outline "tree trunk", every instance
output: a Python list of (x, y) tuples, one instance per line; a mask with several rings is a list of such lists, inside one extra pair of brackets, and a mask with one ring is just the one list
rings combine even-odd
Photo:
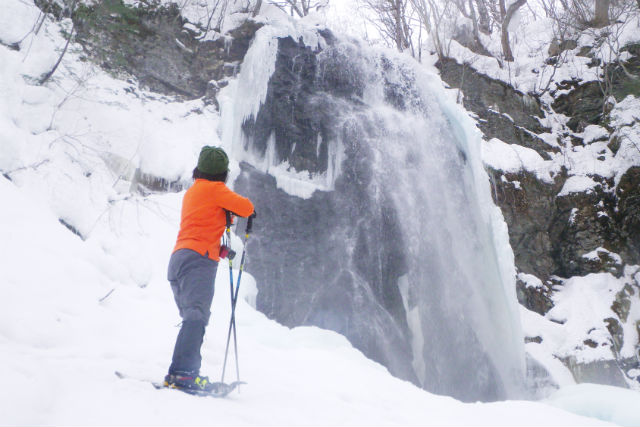
[(453, 2), (456, 6), (463, 16), (470, 19), (471, 17), (469, 13), (467, 12), (466, 7), (466, 2), (463, 0), (462, 1), (458, 0), (454, 0)]
[(401, 53), (404, 49), (404, 45), (403, 40), (404, 42), (402, 19), (402, 15), (401, 4), (402, 0), (397, 0), (391, 2), (394, 9), (395, 31), (395, 41), (398, 49)]
[[(57, 69), (66, 53), (75, 30), (75, 22), (72, 21), (72, 27), (68, 35), (64, 48), (57, 61), (51, 70), (41, 77), (39, 81), (39, 85), (44, 85), (53, 75)], [(70, 4), (68, 10), (68, 17), (71, 19), (76, 8), (77, 0), (73, 0)]]
[(594, 27), (599, 28), (609, 25), (609, 12), (610, 0), (596, 0), (595, 5), (595, 14), (593, 24)]
[(503, 22), (506, 15), (506, 13), (505, 0), (499, 0), (499, 5), (501, 17)]
[(478, 21), (475, 10), (472, 0), (469, 0), (468, 4), (469, 3), (471, 18), (473, 26), (473, 34), (474, 40), (477, 44), (479, 42), (480, 38), (479, 39)]
[(65, 46), (57, 61), (51, 70), (41, 77), (39, 81), (39, 85), (42, 85), (48, 81), (53, 75), (57, 69), (67, 51), (75, 29), (75, 24), (69, 33)]
[(406, 12), (407, 5), (406, 2), (407, 0), (403, 0), (402, 9), (402, 20), (403, 38), (403, 42), (406, 49), (411, 49), (411, 56), (415, 58), (415, 51), (412, 38), (412, 31), (409, 22), (407, 21)]
[(475, 0), (477, 7), (479, 17), (478, 21), (479, 23), (479, 27), (480, 31), (487, 35), (491, 34), (491, 22), (487, 6), (484, 0)]
[(262, 0), (257, 0), (257, 1), (252, 14), (252, 17), (256, 17), (258, 15), (261, 8), (262, 2)]
[(502, 29), (501, 27), (502, 35), (501, 40), (504, 58), (507, 61), (513, 61), (514, 59), (513, 54), (511, 50), (509, 41), (508, 28), (511, 20), (513, 16), (518, 9), (525, 4), (527, 0), (517, 0), (516, 2), (512, 3), (506, 11), (505, 17), (502, 23)]

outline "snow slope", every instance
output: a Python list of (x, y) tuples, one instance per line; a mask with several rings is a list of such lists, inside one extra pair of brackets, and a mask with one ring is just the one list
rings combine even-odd
[[(368, 425), (590, 425), (602, 423), (542, 403), (518, 401), (487, 404), (464, 404), (447, 397), (436, 396), (389, 375), (385, 368), (367, 359), (338, 334), (310, 327), (289, 329), (270, 320), (252, 307), (257, 287), (249, 273), (243, 276), (237, 321), (242, 379), (250, 383), (226, 399), (197, 398), (169, 390), (157, 391), (143, 381), (116, 379), (115, 370), (158, 381), (166, 373), (180, 319), (164, 274), (177, 231), (181, 194), (142, 195), (131, 190), (131, 170), (136, 168), (172, 179), (186, 178), (201, 145), (217, 143), (218, 115), (198, 102), (178, 103), (140, 91), (135, 85), (117, 81), (78, 59), (72, 48), (53, 80), (42, 88), (33, 81), (57, 60), (54, 52), (64, 45), (57, 26), (48, 21), (37, 35), (27, 35), (39, 13), (30, 1), (6, 0), (0, 26), (0, 173), (0, 280), (3, 292), (0, 302), (0, 358), (4, 385), (0, 390), (0, 425), (168, 425), (173, 424), (258, 425)], [(228, 268), (221, 264), (217, 278), (212, 319), (203, 348), (203, 372), (215, 378), (220, 374), (230, 309)], [(639, 424), (637, 416), (631, 413), (615, 422)], [(554, 403), (580, 413), (580, 404), (563, 405), (561, 399)], [(76, 236), (58, 220), (63, 219), (83, 236)], [(20, 42), (21, 51), (12, 50), (4, 45)], [(230, 364), (227, 379), (234, 377), (234, 367)], [(640, 398), (632, 394), (631, 403), (640, 402)], [(597, 388), (589, 396), (597, 395), (603, 389)]]
[[(145, 382), (117, 379), (115, 369), (153, 380), (162, 379), (169, 362), (179, 320), (167, 282), (159, 278), (144, 288), (109, 278), (113, 261), (95, 240), (84, 242), (65, 229), (46, 205), (30, 196), (3, 177), (0, 181), (0, 197), (6, 203), (0, 218), (1, 226), (4, 294), (0, 304), (0, 340), (6, 387), (0, 392), (3, 409), (1, 424), (37, 425), (110, 424), (250, 424), (269, 425), (292, 424), (436, 424), (488, 424), (492, 425), (541, 424), (585, 425), (597, 423), (539, 403), (515, 402), (470, 405), (429, 393), (389, 375), (385, 368), (365, 358), (339, 334), (310, 327), (289, 329), (265, 318), (248, 304), (255, 286), (250, 275), (244, 276), (237, 320), (242, 376), (249, 384), (227, 399), (197, 398), (169, 390), (157, 391)], [(160, 219), (151, 209), (137, 218), (155, 232), (143, 237), (143, 230), (121, 237), (134, 246), (143, 238), (151, 239), (158, 250), (147, 254), (154, 270), (164, 270), (176, 228), (179, 197), (167, 194), (152, 199), (167, 208), (167, 217)], [(217, 278), (212, 321), (204, 346), (203, 372), (220, 375), (229, 310), (228, 270), (221, 265)], [(135, 222), (136, 207), (133, 202), (122, 212), (125, 222)], [(227, 377), (235, 376), (230, 364)], [(101, 301), (113, 286), (115, 291)]]

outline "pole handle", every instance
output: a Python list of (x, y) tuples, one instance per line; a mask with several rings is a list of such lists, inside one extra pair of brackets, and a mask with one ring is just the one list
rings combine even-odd
[(253, 224), (253, 220), (256, 216), (255, 210), (247, 219), (246, 232), (247, 235), (251, 233)]

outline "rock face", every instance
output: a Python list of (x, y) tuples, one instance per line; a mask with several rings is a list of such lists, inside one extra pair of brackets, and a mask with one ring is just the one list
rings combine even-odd
[[(637, 224), (637, 210), (626, 206), (627, 200), (640, 192), (637, 180), (637, 168), (631, 168), (624, 175), (615, 191), (613, 182), (605, 177), (592, 176), (599, 184), (592, 191), (558, 196), (568, 176), (566, 170), (556, 176), (553, 183), (543, 182), (530, 172), (508, 173), (490, 170), (495, 189), (494, 198), (502, 210), (507, 222), (518, 269), (547, 281), (553, 276), (568, 277), (603, 271), (611, 271), (611, 267), (585, 260), (582, 255), (603, 246), (623, 256), (624, 264), (638, 264), (637, 235), (630, 224)], [(445, 60), (439, 64), (443, 79), (453, 87), (460, 87), (464, 94), (464, 107), (480, 116), (479, 127), (488, 139), (495, 137), (505, 142), (533, 149), (544, 159), (550, 159), (550, 154), (559, 151), (558, 147), (550, 145), (534, 135), (548, 131), (534, 118), (546, 115), (535, 95), (525, 95), (511, 88), (505, 83), (494, 80), (452, 60)], [(556, 111), (572, 116), (567, 125), (575, 131), (582, 122), (582, 131), (587, 124), (604, 124), (602, 116), (603, 95), (596, 83), (575, 84), (575, 89), (558, 97), (552, 106)], [(502, 119), (491, 119), (498, 114)], [(527, 133), (527, 138), (522, 138), (521, 133)]]
[(594, 191), (583, 193), (574, 193), (556, 198), (556, 207), (559, 219), (556, 229), (558, 238), (555, 243), (554, 252), (558, 261), (558, 267), (554, 274), (563, 277), (568, 277), (603, 271), (615, 273), (619, 277), (622, 271), (609, 269), (601, 262), (595, 262), (582, 256), (598, 248), (606, 248), (619, 253), (622, 243), (617, 232), (617, 227), (613, 219), (614, 202), (609, 194), (603, 190), (603, 186), (598, 186)]
[(525, 171), (518, 174), (508, 173), (504, 175), (507, 180), (502, 180), (503, 172), (489, 169), (491, 179), (495, 186), (494, 198), (497, 205), (501, 207), (503, 214), (508, 225), (511, 244), (514, 251), (516, 264), (520, 271), (542, 277), (546, 279), (555, 274), (559, 267), (553, 248), (559, 237), (553, 233), (554, 226), (558, 221), (557, 216), (545, 214), (554, 211), (556, 195), (562, 187), (561, 183), (548, 184), (539, 180), (531, 173)]
[[(571, 118), (566, 125), (572, 130), (581, 132), (588, 125), (606, 125), (608, 118), (605, 104), (607, 96), (613, 96), (618, 102), (623, 100), (628, 94), (638, 95), (640, 88), (637, 81), (633, 76), (640, 76), (640, 44), (631, 44), (622, 48), (621, 52), (627, 52), (631, 55), (624, 64), (624, 69), (618, 65), (611, 65), (606, 68), (608, 84), (602, 85), (597, 82), (582, 83), (578, 81), (566, 81), (556, 89), (570, 89), (568, 93), (557, 96), (551, 106), (555, 112), (565, 114)], [(600, 60), (593, 59), (592, 65), (600, 64)], [(584, 56), (593, 57), (588, 49)]]
[[(586, 192), (561, 192), (573, 171), (563, 166), (552, 182), (544, 181), (524, 169), (517, 173), (488, 169), (494, 186), (494, 200), (501, 209), (509, 228), (510, 240), (519, 272), (533, 275), (542, 280), (542, 286), (529, 286), (522, 280), (518, 280), (518, 299), (524, 306), (543, 315), (553, 307), (554, 289), (560, 289), (566, 278), (594, 273), (607, 272), (619, 278), (623, 275), (626, 266), (640, 263), (638, 246), (640, 183), (638, 167), (630, 167), (616, 181), (610, 176), (588, 175), (596, 183)], [(603, 161), (615, 155), (619, 147), (620, 128), (612, 124), (602, 87), (596, 82), (564, 82), (556, 88), (565, 90), (548, 105), (543, 105), (534, 94), (522, 94), (505, 84), (478, 73), (469, 66), (447, 59), (438, 64), (443, 80), (453, 87), (460, 88), (464, 94), (464, 106), (478, 116), (478, 126), (487, 139), (497, 138), (504, 142), (533, 149), (546, 161), (561, 150), (584, 149), (591, 144), (600, 144), (599, 156), (594, 162)], [(638, 360), (624, 359), (619, 355), (623, 336), (621, 322), (626, 322), (626, 316), (617, 313), (626, 304), (614, 303), (612, 310), (616, 315), (603, 320), (611, 337), (611, 360), (582, 364), (571, 358), (563, 360), (578, 382), (595, 382), (625, 386), (624, 372), (638, 367)], [(619, 103), (629, 94), (640, 95), (638, 83), (618, 66), (610, 66), (607, 70), (612, 86), (606, 89)], [(557, 146), (548, 144), (539, 135), (548, 131), (536, 119), (561, 112), (569, 117), (564, 134), (559, 136)], [(640, 50), (636, 44), (624, 48), (632, 54), (625, 65), (626, 72), (640, 76)], [(590, 124), (606, 129), (603, 136), (586, 139), (585, 130)], [(627, 122), (621, 126), (636, 126)], [(540, 337), (528, 337), (532, 342)]]
[(640, 167), (632, 167), (623, 175), (616, 190), (617, 202), (617, 213), (616, 218), (619, 225), (619, 231), (621, 238), (627, 243), (627, 247), (621, 250), (622, 255), (632, 263), (640, 264), (640, 197), (638, 197), (640, 190)]
[(80, 5), (72, 16), (77, 33), (76, 40), (82, 44), (87, 55), (105, 69), (117, 74), (136, 77), (141, 85), (159, 93), (182, 96), (188, 99), (199, 98), (208, 94), (213, 101), (219, 85), (211, 82), (221, 80), (236, 73), (237, 67), (244, 56), (254, 33), (261, 26), (251, 21), (247, 21), (224, 37), (214, 40), (200, 41), (201, 34), (192, 26), (185, 28), (185, 23), (176, 4), (172, 3), (166, 7), (152, 3), (148, 4), (142, 2), (136, 7), (126, 6), (119, 0), (107, 0), (90, 6)]
[(487, 138), (496, 138), (533, 149), (545, 159), (550, 159), (548, 152), (559, 152), (558, 148), (547, 144), (536, 135), (550, 130), (541, 125), (538, 119), (544, 117), (544, 113), (537, 98), (514, 89), (506, 83), (493, 79), (478, 73), (468, 66), (459, 64), (454, 59), (442, 59), (437, 65), (441, 71), (443, 80), (453, 87), (460, 88), (464, 94), (463, 105), (479, 117), (478, 126)]

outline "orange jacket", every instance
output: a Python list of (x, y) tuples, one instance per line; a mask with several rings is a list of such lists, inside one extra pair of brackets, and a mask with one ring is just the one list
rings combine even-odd
[(203, 179), (196, 179), (192, 187), (188, 189), (183, 198), (180, 229), (174, 251), (181, 249), (191, 249), (203, 255), (207, 254), (210, 259), (219, 261), (220, 240), (226, 225), (226, 218), (225, 209), (245, 218), (253, 213), (254, 207), (250, 200), (233, 192), (222, 182), (216, 182)]

